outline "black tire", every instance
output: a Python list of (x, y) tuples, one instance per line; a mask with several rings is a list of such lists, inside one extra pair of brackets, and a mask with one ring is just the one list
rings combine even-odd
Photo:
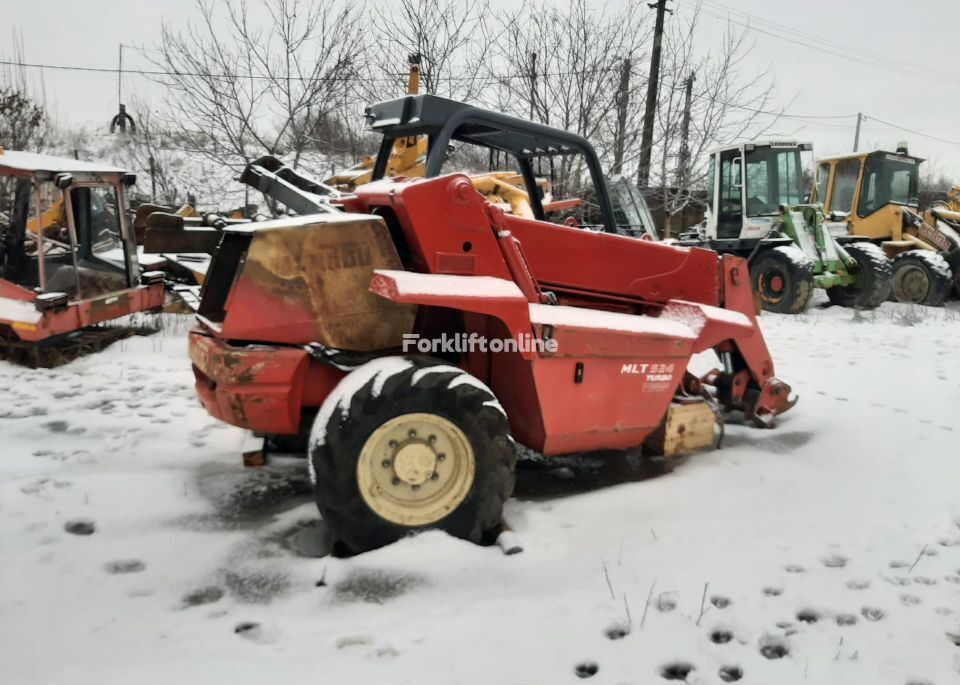
[[(423, 358), (391, 357), (378, 359), (358, 367), (345, 378), (320, 410), (311, 435), (308, 454), (314, 480), (317, 505), (334, 538), (356, 553), (382, 547), (418, 530), (433, 528), (441, 529), (454, 536), (479, 543), (486, 534), (500, 527), (503, 504), (514, 491), (516, 453), (506, 416), (492, 392), (476, 379), (458, 368)], [(358, 466), (364, 446), (376, 430), (392, 419), (411, 414), (431, 414), (450, 421), (462, 432), (473, 451), (474, 475), (465, 498), (441, 519), (424, 526), (401, 525), (386, 519), (371, 507), (360, 492)], [(396, 486), (408, 486), (393, 475)]]
[(948, 297), (953, 285), (953, 277), (948, 263), (940, 254), (925, 250), (911, 250), (897, 255), (893, 262), (893, 293), (895, 301), (933, 306), (942, 306)]
[(827, 289), (828, 299), (835, 305), (865, 309), (872, 309), (877, 307), (889, 297), (891, 291), (893, 275), (892, 264), (879, 246), (866, 242), (847, 243), (843, 247), (849, 255), (856, 260), (859, 267), (856, 283), (848, 286), (836, 286)]
[(762, 252), (756, 256), (750, 268), (753, 291), (759, 294), (764, 309), (776, 313), (796, 314), (806, 310), (813, 293), (813, 263), (798, 247), (790, 245), (776, 247)]

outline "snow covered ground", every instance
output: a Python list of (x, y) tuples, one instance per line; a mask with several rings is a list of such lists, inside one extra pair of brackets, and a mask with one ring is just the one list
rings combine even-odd
[(526, 551), (510, 557), (432, 532), (350, 560), (326, 557), (302, 462), (251, 471), (238, 463), (243, 434), (208, 417), (195, 400), (184, 337), (189, 320), (168, 318), (162, 334), (129, 339), (58, 370), (27, 370), (0, 363), (0, 681), (19, 684), (240, 683), (575, 683), (657, 683), (667, 676), (690, 682), (894, 684), (960, 683), (960, 306), (938, 310), (889, 304), (859, 318), (847, 309), (816, 309), (800, 317), (764, 315), (761, 322), (782, 379), (793, 385), (801, 401), (771, 432), (730, 424), (722, 450), (691, 457), (671, 472), (647, 479), (643, 470), (611, 475), (587, 462), (554, 471), (524, 472), (506, 512)]

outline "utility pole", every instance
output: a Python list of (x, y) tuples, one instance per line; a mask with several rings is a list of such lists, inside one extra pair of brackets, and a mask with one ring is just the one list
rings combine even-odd
[(156, 177), (155, 160), (152, 154), (149, 157), (149, 170), (151, 181), (151, 202), (156, 203)]
[(861, 123), (864, 118), (862, 113), (858, 112), (855, 132), (855, 136), (853, 148), (853, 153), (858, 151), (860, 137), (861, 127)]
[(629, 102), (629, 87), (631, 64), (630, 58), (625, 58), (621, 68), (620, 82), (617, 99), (618, 114), (617, 129), (614, 145), (614, 162), (612, 172), (615, 176), (621, 174), (625, 143), (625, 132), (627, 113)]
[[(118, 106), (120, 106), (122, 102), (122, 74), (123, 64), (122, 60), (123, 54), (123, 49), (124, 45), (120, 42), (119, 47), (118, 72)], [(125, 126), (124, 128), (121, 130), (125, 130)]]
[(649, 8), (656, 8), (657, 13), (656, 19), (644, 116), (640, 155), (640, 163), (638, 171), (638, 185), (645, 188), (649, 185), (650, 164), (651, 160), (653, 132), (658, 94), (659, 76), (661, 56), (661, 49), (665, 15), (667, 11), (667, 0), (656, 0), (656, 3), (648, 3)]
[(537, 53), (534, 52), (530, 53), (531, 63), (530, 80), (531, 84), (530, 99), (530, 120), (535, 121), (535, 110), (537, 87), (537, 76), (536, 72), (537, 58)]
[(689, 162), (689, 132), (691, 115), (692, 95), (693, 83), (695, 79), (695, 74), (690, 74), (687, 78), (685, 84), (685, 96), (684, 109), (681, 127), (681, 142), (677, 178), (678, 188), (682, 193), (686, 187)]

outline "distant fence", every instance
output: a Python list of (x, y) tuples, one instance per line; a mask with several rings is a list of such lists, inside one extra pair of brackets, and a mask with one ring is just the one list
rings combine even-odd
[(676, 237), (682, 232), (702, 221), (705, 211), (706, 191), (690, 191), (687, 204), (683, 208), (669, 217), (664, 204), (664, 195), (669, 192), (669, 197), (677, 197), (677, 190), (672, 188), (665, 190), (661, 188), (649, 188), (641, 190), (652, 214), (660, 238)]

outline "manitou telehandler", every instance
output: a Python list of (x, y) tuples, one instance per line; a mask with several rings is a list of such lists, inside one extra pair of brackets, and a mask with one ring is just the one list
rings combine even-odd
[(124, 212), (124, 190), (135, 182), (135, 176), (110, 166), (31, 153), (0, 150), (0, 357), (36, 366), (55, 366), (131, 333), (131, 329), (118, 327), (99, 328), (95, 325), (136, 312), (161, 308), (165, 295), (162, 272), (141, 273), (133, 231)]
[(820, 160), (818, 166), (817, 198), (830, 218), (830, 229), (842, 243), (852, 240), (868, 240), (879, 246), (892, 260), (892, 293), (897, 301), (936, 306), (942, 305), (949, 295), (954, 283), (960, 284), (960, 214), (947, 206), (935, 206), (923, 212), (919, 210), (919, 168), (924, 159), (909, 155), (905, 144), (901, 144), (895, 152), (880, 150), (856, 153)]
[(831, 302), (838, 305), (867, 309), (879, 306), (888, 296), (891, 288), (891, 264), (882, 251), (866, 240), (841, 245), (830, 232), (821, 206), (807, 202), (801, 153), (812, 151), (812, 144), (792, 141), (737, 143), (712, 152), (708, 164), (708, 192), (710, 200), (705, 220), (701, 225), (681, 235), (677, 245), (708, 247), (724, 254), (735, 254), (748, 260), (753, 287), (764, 309), (781, 313), (798, 313), (806, 310), (815, 288), (824, 288)]
[[(189, 346), (199, 397), (212, 416), (262, 435), (308, 435), (308, 458), (319, 510), (336, 539), (355, 552), (384, 545), (416, 530), (433, 527), (476, 542), (499, 525), (503, 503), (514, 487), (515, 441), (547, 456), (638, 447), (663, 455), (712, 446), (721, 408), (763, 428), (792, 406), (789, 387), (774, 376), (773, 362), (755, 318), (748, 271), (744, 259), (621, 235), (598, 158), (587, 140), (568, 132), (427, 94), (382, 102), (366, 109), (368, 127), (383, 136), (371, 181), (330, 202), (332, 211), (225, 228), (205, 283)], [(463, 173), (444, 174), (445, 152), (452, 141), (509, 155), (525, 181), (535, 219), (512, 216), (485, 199)], [(577, 227), (546, 223), (533, 172), (536, 157), (573, 155), (583, 158), (600, 222)], [(383, 178), (395, 139), (423, 135), (430, 140), (423, 178)], [(723, 366), (700, 379), (686, 369), (692, 354), (713, 349)]]

